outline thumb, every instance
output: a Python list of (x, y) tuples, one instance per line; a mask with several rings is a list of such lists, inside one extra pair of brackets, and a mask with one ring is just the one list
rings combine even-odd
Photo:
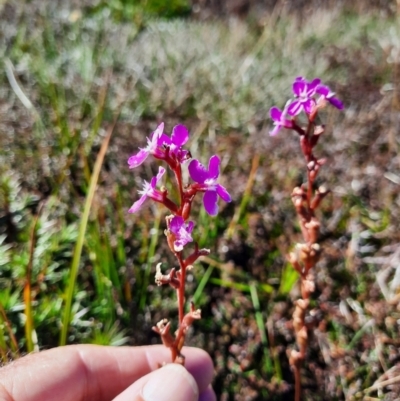
[(174, 363), (170, 363), (161, 368), (154, 371), (141, 378), (116, 397), (113, 401), (198, 401), (199, 395), (199, 390), (196, 382), (192, 375), (182, 366)]

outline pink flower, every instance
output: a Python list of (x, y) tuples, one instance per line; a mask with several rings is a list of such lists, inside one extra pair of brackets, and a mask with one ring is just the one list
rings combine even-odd
[(144, 148), (140, 148), (139, 152), (128, 159), (129, 168), (135, 168), (142, 164), (150, 154), (159, 159), (172, 162), (171, 158), (174, 162), (182, 163), (190, 157), (189, 151), (182, 149), (182, 146), (189, 140), (189, 134), (187, 128), (182, 125), (178, 125), (173, 128), (171, 138), (163, 132), (164, 128), (164, 123), (161, 123), (154, 132), (151, 137), (147, 139), (147, 146)]
[(174, 249), (176, 253), (182, 251), (184, 246), (188, 243), (193, 241), (193, 238), (191, 236), (194, 226), (194, 222), (190, 221), (186, 224), (182, 216), (174, 216), (169, 223), (169, 230), (173, 233), (175, 238), (174, 243)]
[(270, 115), (274, 123), (275, 128), (271, 131), (270, 132), (270, 136), (274, 136), (278, 134), (279, 131), (282, 127), (287, 128), (292, 128), (294, 123), (290, 120), (286, 118), (287, 108), (286, 106), (283, 111), (276, 107), (272, 107), (270, 110)]
[(330, 90), (330, 88), (324, 85), (319, 85), (316, 91), (316, 93), (320, 94), (321, 96), (319, 100), (318, 98), (318, 103), (323, 102), (325, 99), (335, 107), (340, 110), (344, 108), (343, 104), (339, 99), (335, 97), (335, 93)]
[(291, 102), (288, 108), (288, 114), (292, 116), (296, 116), (303, 110), (308, 114), (312, 113), (315, 103), (315, 99), (312, 97), (315, 95), (317, 87), (318, 87), (321, 81), (319, 78), (315, 78), (314, 80), (310, 82), (306, 81), (304, 77), (297, 77), (293, 85), (293, 92), (296, 98), (293, 102)]
[(145, 181), (143, 185), (143, 190), (138, 191), (141, 196), (131, 207), (129, 210), (130, 213), (134, 213), (138, 211), (142, 206), (147, 199), (150, 198), (158, 202), (163, 203), (164, 199), (164, 194), (160, 191), (156, 189), (156, 186), (164, 174), (166, 169), (159, 167), (159, 171), (157, 175), (151, 179), (150, 183)]
[(231, 197), (227, 191), (222, 185), (217, 183), (217, 180), (219, 175), (220, 159), (215, 155), (210, 158), (208, 169), (197, 160), (192, 160), (188, 168), (190, 176), (197, 184), (193, 184), (193, 186), (196, 190), (204, 192), (203, 202), (206, 212), (210, 215), (215, 216), (218, 212), (218, 206), (217, 204), (218, 196), (227, 202), (231, 202)]
[(162, 135), (161, 140), (164, 146), (169, 146), (169, 155), (174, 157), (180, 163), (182, 163), (190, 157), (189, 151), (182, 149), (182, 146), (188, 141), (189, 137), (189, 133), (187, 129), (184, 125), (179, 124), (174, 127), (172, 133), (171, 138), (164, 134)]
[(159, 158), (163, 158), (165, 151), (160, 148), (163, 142), (163, 136), (164, 123), (161, 123), (157, 128), (152, 135), (150, 139), (147, 137), (147, 144), (146, 148), (140, 148), (139, 152), (135, 155), (132, 155), (128, 160), (129, 168), (133, 168), (137, 167), (143, 163), (150, 154), (152, 154)]

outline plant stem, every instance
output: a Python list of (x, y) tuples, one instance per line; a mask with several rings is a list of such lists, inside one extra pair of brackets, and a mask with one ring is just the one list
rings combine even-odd
[(301, 399), (301, 383), (300, 368), (297, 363), (294, 366), (295, 384), (295, 401), (300, 401)]
[(185, 291), (186, 269), (186, 265), (184, 261), (183, 262), (181, 254), (180, 252), (177, 256), (180, 266), (180, 283), (179, 288), (175, 291), (177, 291), (177, 297), (179, 316), (179, 325), (181, 325), (183, 321), (184, 315), (184, 311)]

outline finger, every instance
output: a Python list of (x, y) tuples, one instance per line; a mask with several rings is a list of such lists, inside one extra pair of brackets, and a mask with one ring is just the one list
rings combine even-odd
[[(99, 401), (108, 401), (114, 397), (143, 376), (156, 369), (162, 364), (170, 360), (170, 351), (163, 346), (125, 347), (105, 347), (89, 345), (77, 345), (57, 348), (24, 357), (0, 369), (0, 383), (4, 389), (14, 401), (85, 401), (91, 399), (95, 399)], [(212, 362), (208, 354), (200, 349), (185, 347), (182, 352), (186, 357), (186, 367), (193, 375), (201, 392), (206, 389), (212, 380), (213, 370)], [(0, 385), (0, 396), (2, 391)]]
[(183, 366), (176, 364), (167, 364), (167, 365), (141, 378), (114, 399), (114, 401), (198, 401), (199, 397), (199, 391), (197, 383), (193, 377)]
[(211, 386), (210, 384), (209, 386), (205, 391), (200, 394), (199, 401), (216, 401), (216, 395), (214, 391)]

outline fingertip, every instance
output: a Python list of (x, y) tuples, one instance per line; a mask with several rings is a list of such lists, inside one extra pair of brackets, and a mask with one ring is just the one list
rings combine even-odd
[(200, 394), (199, 401), (215, 401), (217, 400), (216, 395), (210, 384), (210, 386), (205, 390), (205, 391)]
[(195, 379), (199, 388), (200, 393), (204, 392), (208, 388), (211, 383), (213, 379), (214, 373), (214, 369), (213, 362), (209, 354), (205, 351), (199, 348), (191, 347), (183, 347), (182, 353), (185, 355), (185, 366)]
[(192, 375), (181, 365), (171, 363), (146, 375), (132, 385), (119, 395), (114, 401), (198, 401), (199, 397), (199, 390), (196, 382)]
[[(213, 380), (214, 368), (212, 360), (208, 353), (199, 348), (193, 347), (183, 347), (182, 353), (185, 357), (185, 367), (196, 380), (200, 393), (206, 390)], [(158, 345), (156, 346), (144, 346), (146, 352), (148, 363), (152, 370), (158, 369), (160, 365), (171, 362), (170, 351), (163, 346)]]

